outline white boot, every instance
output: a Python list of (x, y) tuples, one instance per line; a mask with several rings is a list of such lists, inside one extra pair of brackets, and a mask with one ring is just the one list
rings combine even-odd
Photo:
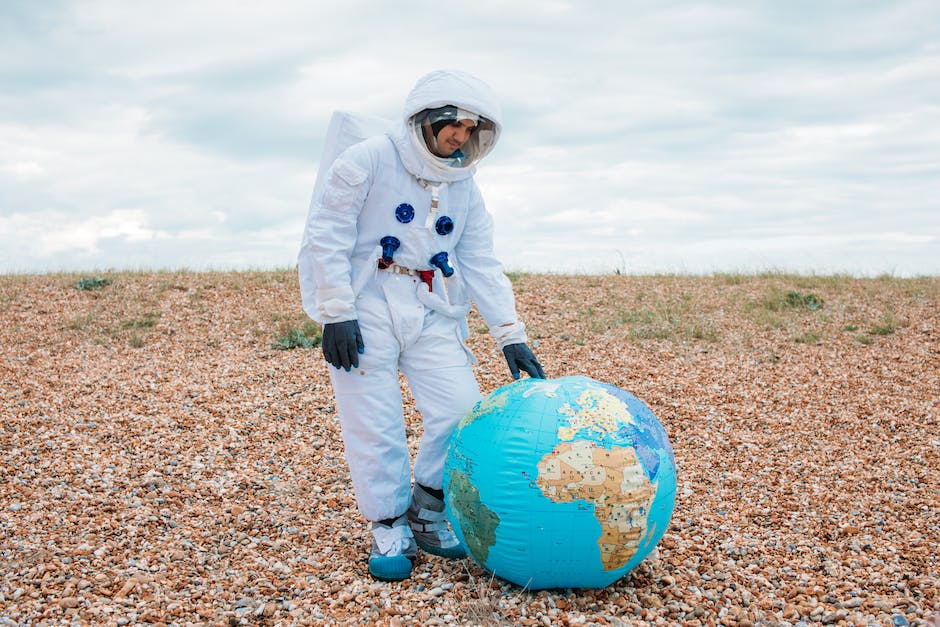
[(417, 546), (406, 516), (402, 515), (389, 525), (378, 522), (372, 522), (373, 541), (369, 562), (369, 573), (377, 579), (385, 581), (397, 581), (409, 578), (412, 570), (412, 564), (417, 552)]

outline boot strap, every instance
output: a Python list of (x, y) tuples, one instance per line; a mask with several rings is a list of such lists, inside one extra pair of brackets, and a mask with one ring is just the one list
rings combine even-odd
[(446, 520), (446, 511), (436, 511), (425, 508), (421, 508), (418, 514), (417, 519), (421, 520), (432, 521), (437, 521)]
[(448, 525), (446, 521), (430, 522), (412, 521), (410, 522), (411, 528), (415, 531), (422, 532), (439, 531), (448, 529)]

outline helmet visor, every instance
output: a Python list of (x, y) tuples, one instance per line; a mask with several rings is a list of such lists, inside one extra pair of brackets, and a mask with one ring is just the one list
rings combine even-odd
[[(412, 117), (411, 124), (418, 146), (425, 152), (425, 156), (435, 160), (438, 165), (455, 168), (465, 168), (476, 164), (491, 151), (497, 138), (497, 126), (490, 120), (474, 112), (452, 105), (423, 110)], [(452, 150), (447, 143), (443, 142), (441, 133), (449, 127), (459, 130), (458, 137), (463, 137), (463, 133), (468, 132), (469, 136), (456, 150)]]

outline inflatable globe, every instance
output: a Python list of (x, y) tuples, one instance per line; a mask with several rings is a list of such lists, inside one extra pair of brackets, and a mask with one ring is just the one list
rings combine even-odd
[(624, 390), (581, 375), (550, 380), (525, 378), (498, 389), (480, 401), (459, 424), (452, 437), (444, 470), (444, 485), (449, 520), (475, 562), (494, 575), (529, 589), (558, 588), (602, 588), (624, 576), (645, 558), (663, 536), (670, 521), (675, 501), (676, 478), (674, 454), (664, 428), (645, 404)]

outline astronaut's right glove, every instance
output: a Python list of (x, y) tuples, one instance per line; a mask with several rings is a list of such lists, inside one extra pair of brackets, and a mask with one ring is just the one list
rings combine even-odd
[(348, 372), (351, 367), (359, 367), (358, 354), (364, 353), (364, 346), (359, 326), (356, 319), (334, 323), (328, 323), (324, 325), (322, 335), (322, 351), (327, 361), (338, 369), (342, 367)]
[(527, 344), (523, 343), (516, 343), (505, 346), (502, 350), (509, 366), (513, 378), (517, 380), (520, 378), (520, 368), (528, 373), (530, 377), (544, 379), (545, 377), (542, 367)]

